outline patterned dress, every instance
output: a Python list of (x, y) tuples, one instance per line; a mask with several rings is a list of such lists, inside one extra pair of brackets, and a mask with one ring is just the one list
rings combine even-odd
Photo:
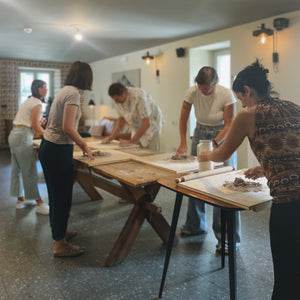
[(264, 170), (266, 178), (268, 179), (268, 185), (270, 189), (270, 193), (275, 203), (287, 203), (300, 200), (300, 187), (299, 183), (300, 171), (300, 107), (292, 102), (271, 98), (260, 101), (256, 107), (255, 120), (256, 131), (254, 137), (250, 140), (250, 144), (253, 151)]

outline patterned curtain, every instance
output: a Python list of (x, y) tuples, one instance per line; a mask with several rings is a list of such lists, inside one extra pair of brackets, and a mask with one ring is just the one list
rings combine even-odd
[(18, 109), (18, 100), (19, 84), (18, 67), (45, 68), (55, 69), (54, 74), (54, 93), (56, 94), (63, 84), (67, 74), (69, 68), (71, 64), (61, 63), (44, 62), (30, 61), (14, 60), (0, 59), (0, 149), (4, 149), (8, 147), (6, 139), (7, 133), (6, 131), (5, 120), (12, 120), (15, 116)]

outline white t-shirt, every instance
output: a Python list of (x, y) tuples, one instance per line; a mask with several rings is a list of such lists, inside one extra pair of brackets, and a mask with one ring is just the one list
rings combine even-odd
[(224, 121), (223, 117), (224, 107), (232, 104), (237, 102), (231, 90), (219, 85), (216, 85), (213, 92), (209, 95), (203, 95), (197, 86), (189, 88), (186, 92), (184, 99), (187, 102), (194, 105), (195, 112), (196, 118), (198, 123), (202, 125), (213, 126), (223, 125)]
[(142, 119), (149, 117), (150, 122), (150, 126), (139, 140), (139, 141), (143, 148), (148, 146), (153, 136), (156, 132), (160, 133), (163, 122), (164, 121), (162, 113), (159, 107), (155, 102), (150, 94), (140, 88), (136, 88), (128, 87), (128, 97), (124, 103), (114, 103), (116, 109), (119, 115), (123, 117), (130, 126), (131, 124), (133, 131), (133, 135), (138, 131), (142, 124)]
[(32, 96), (31, 96), (25, 100), (20, 107), (13, 122), (14, 125), (23, 125), (31, 128), (32, 123), (31, 119), (32, 115), (32, 112), (33, 108), (39, 105), (41, 106), (42, 104), (41, 100)]
[(74, 124), (74, 128), (77, 130), (80, 117), (81, 117), (80, 102), (80, 94), (77, 88), (73, 86), (64, 86), (57, 94), (51, 106), (50, 112), (49, 114), (47, 126), (44, 133), (44, 138), (48, 141), (58, 144), (73, 144), (73, 140), (68, 137), (63, 131), (62, 126), (64, 109), (65, 105), (74, 105), (78, 106), (77, 114), (75, 120)]

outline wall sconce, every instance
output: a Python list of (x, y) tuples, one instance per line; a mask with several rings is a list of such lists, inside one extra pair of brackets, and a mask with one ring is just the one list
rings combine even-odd
[(279, 54), (277, 50), (277, 42), (278, 44), (277, 37), (277, 31), (280, 31), (284, 29), (284, 28), (288, 28), (289, 24), (289, 19), (285, 18), (277, 18), (273, 20), (273, 25), (276, 30), (275, 32), (271, 29), (265, 28), (265, 24), (261, 24), (261, 28), (258, 30), (253, 31), (253, 36), (260, 36), (261, 38), (261, 43), (264, 44), (265, 42), (266, 36), (270, 36), (273, 35), (273, 49), (272, 58), (274, 71), (277, 72), (278, 70), (277, 64), (279, 61)]
[(89, 108), (93, 109), (93, 123), (95, 120), (95, 103), (93, 99), (90, 99), (89, 103), (88, 104)]
[(265, 45), (266, 37), (269, 36), (273, 35), (273, 30), (271, 29), (265, 28), (265, 24), (261, 24), (261, 28), (258, 30), (253, 31), (253, 36), (257, 37), (258, 36), (260, 37), (260, 41), (263, 45), (264, 43)]
[(151, 60), (154, 59), (154, 56), (152, 56), (148, 53), (150, 52), (147, 52), (146, 56), (142, 56), (142, 59), (144, 59), (146, 64), (150, 64)]
[(88, 104), (88, 106), (92, 108), (93, 107), (95, 106), (95, 102), (91, 99)]

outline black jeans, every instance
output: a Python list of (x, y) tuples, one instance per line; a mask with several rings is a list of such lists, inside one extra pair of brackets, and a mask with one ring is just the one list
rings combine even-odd
[(284, 204), (272, 204), (270, 220), (270, 235), (271, 247), (274, 269), (274, 288), (272, 298), (272, 300), (300, 300), (300, 201), (290, 203)]
[(65, 237), (72, 201), (73, 177), (73, 144), (58, 144), (52, 143), (46, 140), (42, 140), (39, 151), (39, 157), (43, 170), (47, 186), (50, 210), (49, 214), (52, 233), (52, 238), (56, 241), (63, 239)]

